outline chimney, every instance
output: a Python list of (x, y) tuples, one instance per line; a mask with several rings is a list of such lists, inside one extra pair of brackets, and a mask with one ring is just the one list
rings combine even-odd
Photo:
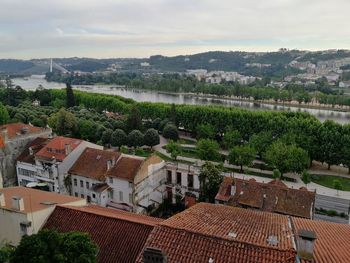
[(302, 230), (299, 231), (297, 241), (297, 248), (298, 256), (302, 259), (307, 260), (311, 260), (313, 259), (313, 255), (314, 245), (316, 238), (316, 236), (315, 232), (302, 229)]
[(5, 201), (5, 197), (4, 193), (0, 192), (0, 205), (1, 207), (5, 207), (6, 203)]
[(113, 164), (112, 160), (108, 160), (107, 163), (107, 170), (110, 170), (111, 169)]
[(32, 147), (29, 147), (29, 154), (32, 156), (34, 154), (33, 149)]
[(19, 211), (23, 211), (24, 209), (24, 202), (22, 197), (18, 196), (13, 196), (12, 199), (12, 208)]
[(72, 151), (71, 145), (69, 144), (65, 144), (65, 152), (66, 156), (70, 154)]
[(160, 249), (147, 247), (147, 249), (146, 247), (143, 254), (144, 262), (145, 263), (167, 263), (167, 257), (163, 251), (161, 250)]

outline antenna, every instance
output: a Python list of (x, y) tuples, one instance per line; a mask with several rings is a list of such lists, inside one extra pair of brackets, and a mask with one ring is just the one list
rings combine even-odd
[(51, 57), (50, 64), (50, 73), (54, 72), (53, 71), (53, 60)]

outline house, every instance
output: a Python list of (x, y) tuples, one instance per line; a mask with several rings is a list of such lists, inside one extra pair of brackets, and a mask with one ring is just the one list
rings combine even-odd
[(91, 148), (102, 149), (103, 147), (92, 143), (77, 139), (59, 136), (50, 140), (46, 143), (40, 144), (32, 146), (29, 144), (18, 160), (16, 167), (18, 176), (18, 180), (21, 185), (24, 185), (31, 182), (34, 183), (40, 182), (45, 183), (48, 185), (50, 191), (61, 193), (68, 193), (67, 184), (67, 179), (68, 171), (86, 148), (89, 147)]
[(349, 262), (350, 252), (350, 226), (328, 222), (318, 221), (261, 211), (221, 205), (217, 204), (200, 203), (168, 219), (161, 222), (154, 227), (137, 259), (137, 263), (162, 262), (173, 263), (178, 262), (187, 263), (200, 263), (204, 262), (219, 263), (235, 262), (240, 263), (254, 263), (258, 262), (271, 263), (316, 263), (331, 262), (344, 263)]
[(76, 196), (87, 198), (88, 202), (100, 205), (139, 213), (143, 213), (147, 210), (156, 207), (163, 202), (165, 186), (162, 182), (166, 181), (163, 169), (165, 162), (157, 156), (153, 155), (147, 158), (127, 155), (114, 152), (88, 148), (87, 147), (68, 172), (71, 178), (72, 189), (71, 193)]
[(56, 206), (58, 204), (64, 204), (72, 206), (83, 206), (87, 202), (83, 199), (52, 193), (24, 187), (10, 187), (1, 189), (0, 190), (0, 244), (7, 243), (15, 246), (19, 244), (20, 240), (23, 235), (29, 235), (37, 233), (45, 222)]
[(30, 124), (17, 123), (13, 123), (0, 126), (0, 189), (2, 185), (7, 186), (14, 185), (16, 179), (15, 162), (16, 158), (20, 155), (25, 148), (27, 144), (33, 140), (38, 137), (44, 137), (46, 138), (51, 136), (52, 132), (51, 128), (44, 128), (36, 127)]
[(134, 263), (137, 257), (140, 253), (149, 235), (156, 224), (163, 221), (157, 218), (131, 213), (124, 211), (111, 209), (93, 205), (82, 207), (57, 206), (47, 221), (43, 228), (46, 229), (53, 229), (62, 232), (78, 231), (87, 233), (94, 242), (98, 245), (99, 249), (97, 257), (97, 262), (102, 263)]
[(258, 182), (253, 179), (245, 180), (237, 178), (225, 177), (215, 198), (217, 203), (246, 208), (257, 209), (265, 211), (306, 218), (313, 219), (314, 212), (315, 198), (316, 193), (309, 191), (305, 188), (298, 189), (288, 188), (284, 183), (279, 180), (274, 180), (268, 183), (262, 183)]

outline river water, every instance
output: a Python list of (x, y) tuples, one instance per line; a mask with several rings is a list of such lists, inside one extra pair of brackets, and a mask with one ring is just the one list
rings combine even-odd
[[(172, 94), (149, 90), (127, 89), (123, 87), (119, 87), (106, 85), (86, 85), (82, 86), (74, 86), (75, 89), (89, 92), (100, 93), (123, 96), (124, 97), (133, 99), (139, 102), (156, 102), (182, 104), (205, 105), (217, 105), (229, 107), (238, 107), (253, 110), (277, 110), (307, 112), (315, 116), (322, 122), (329, 119), (342, 124), (350, 123), (350, 112), (343, 112), (330, 110), (302, 108), (278, 105), (273, 105), (261, 103), (213, 98), (205, 98), (200, 96), (189, 94)], [(65, 84), (53, 82), (47, 82), (44, 78), (44, 76), (38, 75), (34, 75), (26, 79), (20, 78), (13, 79), (13, 83), (27, 90), (35, 90), (40, 85), (48, 89), (60, 89), (65, 87)]]

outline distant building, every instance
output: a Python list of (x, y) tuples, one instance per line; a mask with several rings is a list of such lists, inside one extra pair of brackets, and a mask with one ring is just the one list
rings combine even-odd
[(51, 191), (61, 193), (68, 193), (66, 178), (69, 170), (77, 159), (79, 158), (81, 154), (87, 147), (101, 149), (104, 147), (86, 141), (65, 137), (59, 136), (52, 139), (40, 147), (40, 145), (34, 145), (38, 150), (36, 153), (34, 147), (29, 144), (18, 161), (16, 166), (18, 178), (18, 183), (21, 185), (25, 185), (32, 182), (39, 182), (46, 183)]
[(0, 189), (2, 185), (9, 186), (14, 184), (16, 180), (15, 163), (16, 158), (20, 155), (25, 148), (27, 144), (33, 140), (38, 137), (47, 137), (51, 136), (52, 132), (51, 128), (43, 128), (32, 126), (34, 125), (19, 123), (13, 123), (0, 126)]
[(140, 65), (142, 67), (150, 67), (150, 63), (146, 62), (141, 62)]
[(264, 183), (256, 182), (255, 179), (246, 180), (235, 178), (225, 177), (221, 185), (218, 193), (215, 199), (217, 203), (226, 204), (228, 205), (259, 210), (306, 218), (313, 219), (316, 193), (309, 191), (305, 188), (298, 189), (288, 188), (284, 183), (279, 180), (274, 180), (268, 183)]
[(62, 204), (72, 206), (83, 206), (87, 202), (83, 199), (37, 190), (29, 188), (19, 187), (11, 187), (9, 188), (0, 189), (0, 244), (8, 243), (15, 246), (18, 245), (23, 235), (29, 235), (36, 234), (40, 229), (54, 209), (58, 204)]

